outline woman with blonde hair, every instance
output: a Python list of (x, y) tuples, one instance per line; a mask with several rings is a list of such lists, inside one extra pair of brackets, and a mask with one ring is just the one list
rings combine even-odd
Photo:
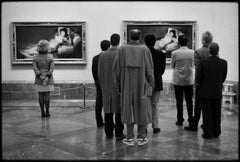
[[(33, 60), (33, 67), (35, 74), (35, 79), (36, 89), (39, 93), (39, 102), (41, 110), (41, 116), (44, 117), (50, 117), (49, 109), (50, 103), (50, 91), (53, 91), (54, 89), (54, 81), (53, 77), (54, 63), (54, 59), (52, 54), (49, 54), (50, 47), (49, 46), (49, 42), (46, 40), (40, 40), (37, 46), (37, 50), (38, 54), (34, 55)], [(46, 110), (45, 112), (44, 110), (44, 106)]]

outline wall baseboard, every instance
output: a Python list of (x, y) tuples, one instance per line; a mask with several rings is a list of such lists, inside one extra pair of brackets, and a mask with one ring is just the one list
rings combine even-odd
[[(55, 83), (54, 87), (54, 91), (50, 93), (51, 95), (51, 99), (58, 100), (95, 100), (96, 93), (95, 84), (90, 82), (83, 82), (85, 83), (73, 81), (67, 82), (66, 81), (62, 82), (59, 81)], [(33, 101), (38, 100), (38, 92), (35, 91), (35, 86), (33, 82), (23, 81), (19, 82), (15, 81), (6, 81), (2, 82), (2, 100), (12, 100), (19, 101), (23, 100), (28, 101)], [(175, 100), (175, 98), (174, 89), (172, 83), (168, 81), (167, 82), (163, 82), (163, 90), (161, 93), (161, 97), (168, 98)], [(234, 103), (238, 103), (238, 95), (239, 97), (238, 88), (238, 82), (231, 81), (227, 81), (224, 83), (229, 83), (234, 84), (233, 88), (233, 92), (237, 93)]]

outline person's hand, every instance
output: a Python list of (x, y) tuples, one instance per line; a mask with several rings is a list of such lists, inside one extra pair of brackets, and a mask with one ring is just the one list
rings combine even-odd
[(47, 76), (41, 75), (40, 74), (40, 79), (43, 81), (46, 77)]
[(43, 85), (47, 85), (48, 81), (48, 77), (46, 77), (43, 81)]

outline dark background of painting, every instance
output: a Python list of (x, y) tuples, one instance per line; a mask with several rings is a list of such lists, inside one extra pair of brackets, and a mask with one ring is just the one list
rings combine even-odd
[[(16, 26), (16, 36), (15, 34), (16, 40), (16, 44), (17, 54), (16, 59), (23, 59), (24, 57), (19, 51), (20, 49), (24, 49), (28, 46), (38, 45), (37, 44), (40, 40), (44, 39), (49, 41), (54, 38), (54, 36), (58, 28), (59, 27), (57, 26)], [(82, 58), (82, 43), (79, 43), (75, 48), (73, 53), (69, 55), (61, 55), (61, 58)], [(61, 25), (60, 27), (65, 27), (73, 29), (76, 33), (80, 35), (81, 39), (82, 37), (82, 27), (80, 26), (67, 26)], [(55, 57), (58, 55), (54, 54), (54, 58)]]

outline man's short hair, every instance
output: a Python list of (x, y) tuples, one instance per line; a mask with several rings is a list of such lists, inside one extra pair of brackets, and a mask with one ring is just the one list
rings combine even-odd
[(130, 35), (130, 39), (134, 41), (136, 41), (140, 39), (141, 35), (141, 31), (138, 29), (131, 29), (129, 32)]
[(178, 38), (179, 45), (182, 46), (186, 46), (188, 42), (188, 37), (187, 39), (186, 35), (180, 35)]
[(210, 54), (215, 56), (218, 55), (219, 50), (219, 46), (216, 42), (212, 42), (209, 46), (208, 49)]
[(106, 40), (102, 40), (104, 41), (101, 41), (100, 46), (101, 46), (101, 50), (104, 51), (106, 51), (110, 46), (110, 41)]
[(202, 39), (202, 44), (206, 46), (208, 46), (212, 43), (213, 39), (213, 35), (208, 31), (207, 31), (202, 34), (202, 38), (201, 41)]
[(146, 45), (149, 46), (154, 46), (156, 41), (156, 38), (154, 34), (149, 34), (145, 36), (144, 40)]
[(113, 46), (115, 46), (119, 44), (120, 40), (120, 35), (115, 33), (116, 34), (112, 34), (110, 38), (110, 44)]

